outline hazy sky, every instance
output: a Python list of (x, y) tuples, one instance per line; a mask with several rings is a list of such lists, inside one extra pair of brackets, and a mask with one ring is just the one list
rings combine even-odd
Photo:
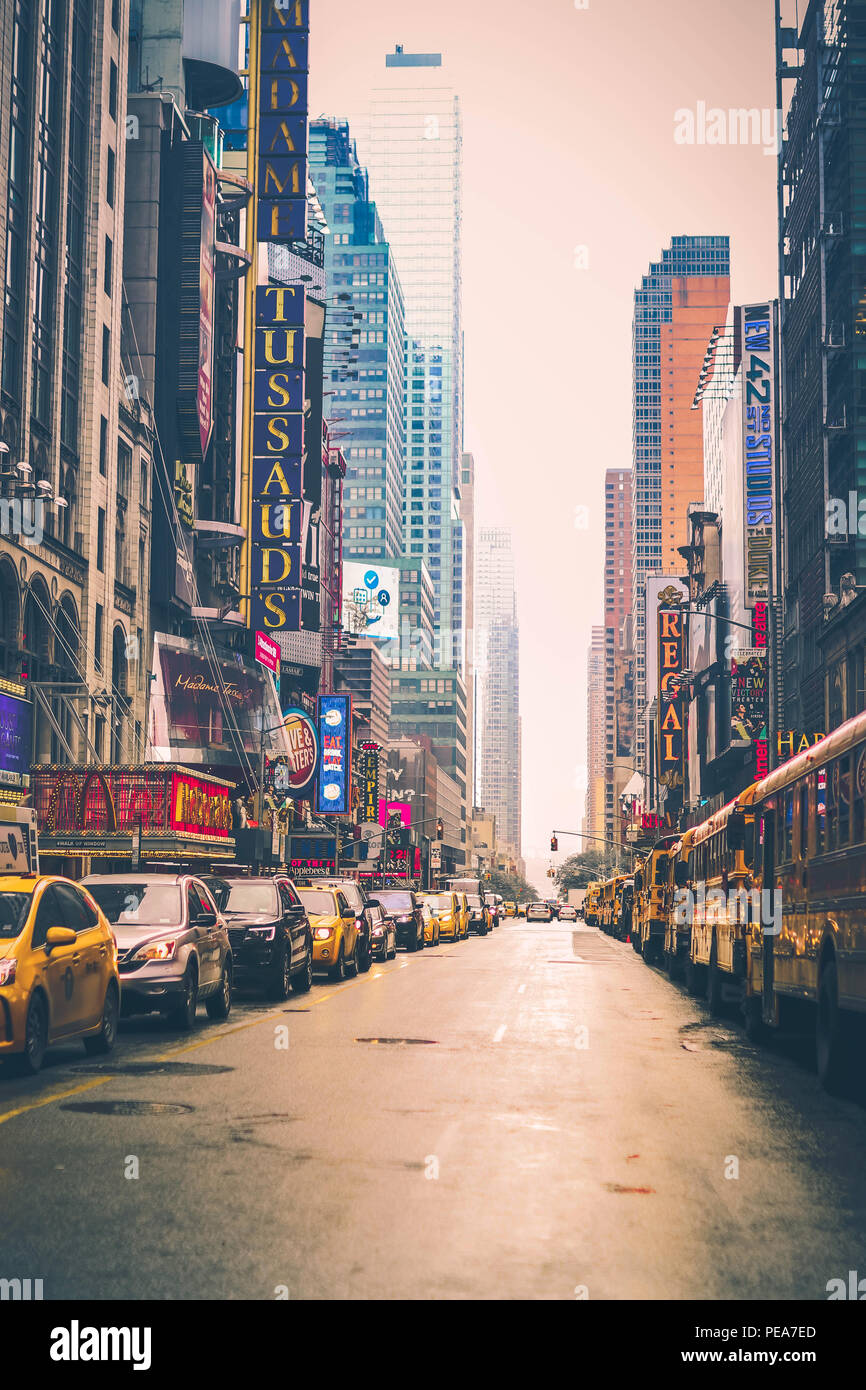
[[(477, 457), (477, 523), (509, 524), (515, 533), (520, 607), (524, 852), (539, 889), (547, 862), (551, 826), (580, 830), (586, 758), (586, 654), (592, 625), (602, 619), (604, 469), (631, 466), (631, 329), (634, 287), (650, 262), (678, 234), (730, 234), (735, 302), (776, 295), (775, 158), (761, 145), (677, 144), (676, 111), (774, 107), (773, 0), (536, 0), (367, 0), (311, 0), (311, 113), (349, 117), (366, 109), (370, 92), (384, 77), (384, 55), (401, 42), (407, 51), (442, 51), (449, 77), (461, 94), (464, 120), (464, 316), (466, 355), (465, 447)], [(589, 530), (574, 527), (578, 507), (589, 508)]]

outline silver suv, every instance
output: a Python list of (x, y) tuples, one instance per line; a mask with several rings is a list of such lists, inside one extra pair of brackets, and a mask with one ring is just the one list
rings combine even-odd
[(202, 879), (189, 874), (130, 873), (110, 875), (92, 874), (81, 880), (110, 922), (117, 941), (122, 1015), (159, 1012), (182, 1032), (193, 1028), (199, 1001), (204, 1001), (209, 1018), (219, 1021), (228, 1017), (232, 1005), (233, 961), (226, 923)]

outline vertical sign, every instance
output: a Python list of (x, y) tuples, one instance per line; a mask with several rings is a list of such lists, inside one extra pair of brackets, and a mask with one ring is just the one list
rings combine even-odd
[(364, 809), (363, 818), (365, 822), (376, 824), (378, 820), (379, 794), (379, 745), (370, 743), (362, 746), (361, 766), (363, 785)]
[(678, 602), (680, 593), (671, 587), (661, 592), (658, 613), (658, 635), (659, 705), (657, 722), (658, 732), (658, 765), (660, 782), (670, 788), (681, 787), (684, 781), (685, 740), (684, 736), (685, 706), (679, 678), (684, 670), (686, 662), (685, 633), (685, 614)]
[(775, 420), (775, 355), (772, 305), (764, 304), (743, 307), (741, 344), (743, 379), (745, 490), (745, 601), (747, 606), (770, 600), (773, 559), (773, 499)]
[(251, 598), (251, 627), (264, 631), (299, 631), (301, 610), (301, 554), (304, 357), (305, 292), (302, 286), (261, 286), (256, 289), (255, 362), (252, 443), (251, 512), (249, 534)]
[(288, 243), (306, 238), (306, 213), (309, 40), (309, 3), (304, 0), (261, 0), (261, 28), (259, 54), (259, 113), (257, 234), (259, 241)]
[(350, 812), (351, 778), (351, 746), (352, 706), (351, 695), (323, 695), (318, 698), (318, 723), (320, 746), (320, 763), (318, 781), (318, 814), (346, 815)]

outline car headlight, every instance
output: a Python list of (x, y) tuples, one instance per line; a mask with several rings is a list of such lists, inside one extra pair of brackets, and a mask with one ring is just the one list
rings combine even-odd
[(331, 937), (333, 933), (332, 929), (325, 927), (316, 927), (314, 935), (317, 940), (326, 940)]
[(395, 919), (400, 924), (411, 924), (414, 919), (410, 916), (401, 916)]
[(373, 930), (373, 937), (382, 937), (384, 934), (384, 928), (380, 927), (375, 927)]
[(169, 939), (146, 944), (133, 954), (132, 959), (140, 961), (167, 961), (174, 958), (178, 942), (174, 939)]
[(249, 935), (254, 936), (260, 940), (274, 940), (276, 932), (276, 925), (265, 927), (252, 927), (248, 929)]
[(17, 959), (13, 958), (0, 959), (0, 986), (12, 984), (16, 978), (17, 966)]

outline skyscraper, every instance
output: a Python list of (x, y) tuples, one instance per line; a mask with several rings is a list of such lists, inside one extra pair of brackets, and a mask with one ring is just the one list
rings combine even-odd
[(311, 122), (309, 142), (311, 175), (331, 233), (326, 239), (325, 261), (328, 301), (325, 353), (325, 388), (330, 392), (328, 416), (342, 436), (347, 468), (344, 496), (343, 552), (346, 559), (367, 558), (383, 560), (400, 556), (403, 550), (404, 352), (404, 319), (403, 296), (393, 254), (384, 233), (376, 204), (371, 197), (367, 172), (360, 164), (347, 121), (321, 119)]
[(474, 603), (476, 627), (475, 662), (478, 675), (479, 697), (475, 711), (479, 768), (479, 805), (496, 817), (497, 840), (508, 844), (519, 857), (521, 846), (520, 802), (521, 762), (519, 714), (519, 633), (514, 562), (510, 529), (481, 527), (478, 539)]
[(635, 763), (643, 768), (645, 753), (644, 709), (654, 693), (646, 689), (646, 654), (645, 581), (649, 574), (678, 575), (684, 566), (677, 549), (687, 541), (687, 506), (702, 498), (704, 489), (702, 424), (700, 413), (690, 409), (707, 344), (714, 328), (725, 322), (730, 295), (730, 257), (728, 236), (676, 236), (657, 262), (652, 262), (635, 293), (633, 336), (632, 596), (635, 651), (636, 734)]
[(464, 669), (461, 590), (464, 572), (463, 529), (457, 504), (462, 449), (463, 379), (461, 284), (461, 158), (462, 128), (459, 98), (443, 76), (441, 54), (405, 54), (400, 46), (386, 58), (386, 85), (374, 93), (368, 154), (371, 181), (388, 239), (397, 256), (405, 298), (406, 318), (404, 544), (405, 554), (424, 557), (433, 580), (436, 596), (437, 663)]
[(587, 781), (583, 830), (588, 839), (582, 848), (600, 853), (605, 853), (604, 781), (605, 769), (604, 735), (605, 731), (605, 629), (601, 626), (593, 626), (587, 661), (588, 672), (587, 721)]

